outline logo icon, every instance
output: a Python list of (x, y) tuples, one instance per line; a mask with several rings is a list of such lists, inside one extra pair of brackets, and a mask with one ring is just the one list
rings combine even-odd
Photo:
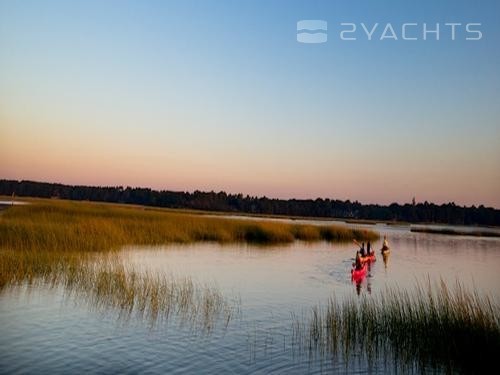
[(301, 20), (297, 22), (297, 41), (301, 43), (323, 43), (327, 42), (327, 21), (321, 20)]

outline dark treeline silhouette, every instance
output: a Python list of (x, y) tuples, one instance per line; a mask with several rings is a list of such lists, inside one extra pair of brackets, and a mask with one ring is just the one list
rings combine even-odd
[(240, 194), (228, 194), (224, 192), (204, 192), (198, 191), (192, 192), (158, 191), (147, 188), (74, 186), (60, 184), (29, 181), (0, 180), (0, 195), (28, 196), (35, 197), (137, 204), (142, 205), (173, 208), (185, 208), (203, 210), (277, 215), (355, 219), (364, 219), (386, 221), (404, 221), (414, 223), (434, 223), (472, 225), (485, 225), (500, 226), (500, 210), (488, 207), (480, 206), (463, 207), (451, 203), (439, 205), (431, 203), (392, 204), (387, 206), (372, 204), (362, 204), (358, 202), (325, 199), (305, 200), (292, 199), (288, 200), (260, 197), (244, 196)]

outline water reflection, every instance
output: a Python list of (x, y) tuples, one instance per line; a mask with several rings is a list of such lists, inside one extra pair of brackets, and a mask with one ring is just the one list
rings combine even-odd
[(358, 296), (361, 294), (361, 288), (362, 280), (357, 280), (359, 281), (353, 281), (355, 285), (356, 289), (356, 292)]
[(390, 253), (390, 251), (384, 251), (386, 252), (382, 252), (382, 256), (384, 264), (384, 267), (387, 271), (389, 261)]
[(359, 297), (360, 296), (364, 285), (365, 289), (366, 287), (366, 292), (369, 294), (373, 293), (372, 292), (372, 285), (371, 281), (373, 277), (371, 273), (373, 266), (374, 261), (368, 261), (366, 265), (367, 269), (366, 274), (361, 277), (353, 278), (352, 279), (353, 284), (355, 285), (356, 293)]
[(368, 276), (361, 280), (352, 281), (355, 284), (356, 294), (359, 296), (363, 295), (361, 293), (364, 287), (366, 288), (366, 292), (369, 294), (373, 293), (372, 292), (372, 285), (370, 280), (371, 278), (372, 277)]
[[(7, 293), (12, 297), (24, 290), (30, 291), (40, 289), (54, 290), (62, 288), (66, 300), (86, 305), (94, 312), (114, 312), (119, 320), (125, 322), (134, 317), (142, 321), (147, 321), (151, 327), (175, 318), (181, 325), (187, 325), (203, 333), (210, 333), (218, 323), (225, 327), (239, 310), (239, 299), (226, 297), (212, 284), (202, 284), (195, 282), (190, 276), (176, 277), (160, 270), (154, 271), (139, 272), (129, 265), (124, 265), (115, 253), (104, 253), (89, 259), (80, 258), (80, 262), (62, 263), (58, 266), (33, 275), (27, 280), (12, 280), (0, 289), (0, 293)], [(36, 255), (41, 257), (42, 250)]]

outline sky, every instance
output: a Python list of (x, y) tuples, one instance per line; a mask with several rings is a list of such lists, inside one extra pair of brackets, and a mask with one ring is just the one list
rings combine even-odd
[[(404, 1), (400, 0), (282, 1), (180, 1), (0, 1), (0, 178), (33, 180), (73, 184), (138, 186), (174, 190), (211, 190), (281, 198), (327, 198), (386, 204), (393, 202), (427, 201), (500, 207), (500, 1)], [(297, 42), (297, 22), (301, 20), (325, 20), (328, 24), (327, 43), (311, 44)], [(438, 22), (440, 29), (439, 41), (432, 32), (423, 39), (423, 28), (435, 29)], [(407, 22), (409, 34), (418, 40), (403, 40), (402, 27)], [(481, 30), (481, 40), (466, 40), (479, 34), (466, 31), (466, 23), (472, 30)], [(394, 31), (393, 37), (381, 38), (388, 23)], [(453, 41), (448, 23), (458, 23)], [(364, 33), (376, 25), (370, 41)], [(355, 33), (340, 34), (355, 24)], [(357, 38), (342, 41), (341, 35)]]

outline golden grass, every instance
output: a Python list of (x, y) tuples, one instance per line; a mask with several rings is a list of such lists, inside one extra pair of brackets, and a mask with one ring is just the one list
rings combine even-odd
[(320, 240), (333, 241), (341, 241), (375, 239), (377, 235), (370, 231), (351, 229), (345, 227), (302, 225), (290, 224), (267, 221), (239, 220), (205, 216), (175, 211), (146, 210), (140, 207), (52, 200), (32, 200), (31, 204), (11, 207), (2, 212), (0, 216), (0, 289), (12, 282), (29, 281), (40, 276), (53, 275), (66, 270), (69, 265), (79, 264), (87, 261), (90, 253), (119, 249), (126, 245), (157, 245), (171, 243), (185, 243), (197, 241), (236, 242), (245, 242), (263, 244), (287, 243), (295, 240), (316, 241)]
[(221, 321), (227, 326), (238, 304), (228, 302), (216, 288), (206, 285), (200, 285), (187, 278), (176, 279), (170, 276), (159, 273), (138, 272), (132, 268), (124, 266), (115, 253), (91, 253), (67, 251), (0, 250), (0, 290), (7, 286), (21, 286), (26, 284), (32, 286), (57, 287), (62, 286), (69, 295), (76, 295), (77, 300), (86, 301), (92, 309), (109, 309), (117, 311), (120, 318), (128, 318), (133, 315), (147, 320), (152, 324), (165, 320), (174, 315), (184, 321), (197, 326), (209, 332), (215, 325), (217, 321)]
[(474, 372), (481, 373), (496, 366), (496, 357), (500, 350), (500, 308), (487, 297), (481, 296), (475, 291), (467, 291), (458, 281), (453, 291), (442, 282), (436, 287), (429, 285), (426, 289), (418, 285), (413, 293), (396, 289), (389, 289), (374, 298), (365, 296), (360, 300), (349, 298), (340, 302), (333, 297), (324, 307), (318, 306), (314, 307), (310, 316), (301, 318), (294, 317), (293, 331), (296, 339), (310, 351), (316, 351), (346, 357), (353, 353), (359, 353), (363, 358), (370, 359), (390, 356), (397, 361), (398, 366), (404, 367), (403, 373), (415, 368), (419, 372), (425, 372), (429, 369), (436, 369), (450, 373), (461, 372)]
[(212, 241), (221, 243), (242, 242), (261, 244), (289, 243), (295, 240), (314, 241), (340, 241), (376, 239), (376, 233), (340, 227), (286, 224), (277, 222), (210, 217), (182, 211), (147, 210), (142, 207), (94, 203), (36, 199), (27, 205), (11, 206), (0, 213), (0, 290), (13, 285), (40, 284), (65, 287), (68, 291), (84, 295), (91, 305), (118, 309), (120, 313), (145, 315), (152, 321), (170, 316), (174, 311), (184, 319), (202, 324), (203, 328), (210, 328), (215, 320), (221, 317), (228, 323), (234, 307), (214, 288), (197, 285), (188, 279), (177, 280), (161, 275), (136, 272), (123, 266), (113, 250), (117, 250), (127, 245), (157, 245), (171, 243), (186, 243), (200, 241)]
[(324, 240), (329, 241), (374, 240), (379, 236), (373, 231), (336, 226), (324, 226), (291, 224), (268, 221), (248, 220), (212, 217), (178, 212), (144, 210), (138, 207), (128, 207), (117, 205), (48, 200), (41, 200), (28, 205), (12, 207), (3, 212), (0, 218), (0, 248), (17, 249), (90, 251), (116, 249), (126, 245), (155, 245), (171, 243), (184, 243), (200, 241), (231, 242), (243, 242), (263, 244), (289, 243), (295, 240), (314, 241)]

